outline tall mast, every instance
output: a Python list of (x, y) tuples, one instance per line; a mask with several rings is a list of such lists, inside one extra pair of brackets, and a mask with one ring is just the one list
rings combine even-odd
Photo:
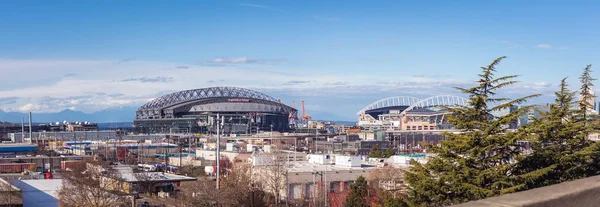
[(29, 132), (30, 144), (32, 144), (32, 138), (33, 140), (32, 135), (32, 114), (33, 113), (29, 112)]
[(25, 133), (24, 118), (22, 117), (21, 121), (22, 131), (21, 142), (24, 142)]

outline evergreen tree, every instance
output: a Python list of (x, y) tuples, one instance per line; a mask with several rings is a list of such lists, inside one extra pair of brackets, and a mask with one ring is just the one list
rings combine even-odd
[(421, 164), (413, 160), (409, 171), (405, 172), (405, 178), (408, 184), (407, 192), (411, 203), (418, 206), (445, 206), (517, 191), (526, 186), (518, 182), (518, 176), (512, 173), (515, 166), (515, 159), (519, 153), (519, 147), (515, 141), (526, 139), (526, 133), (505, 131), (503, 126), (507, 125), (528, 111), (530, 107), (523, 107), (495, 119), (491, 119), (491, 112), (504, 109), (521, 104), (530, 98), (539, 95), (532, 95), (517, 99), (498, 98), (494, 96), (497, 90), (516, 83), (513, 79), (518, 76), (511, 76), (495, 77), (496, 67), (504, 57), (500, 57), (486, 67), (482, 67), (482, 72), (476, 86), (469, 88), (456, 88), (469, 96), (468, 106), (446, 107), (450, 114), (446, 116), (448, 120), (460, 133), (445, 133), (447, 139), (441, 142), (441, 146), (428, 145), (430, 152), (435, 153), (426, 164)]
[(385, 152), (384, 155), (385, 158), (388, 158), (394, 155), (395, 153), (394, 154), (394, 149), (392, 147), (388, 147)]
[(575, 119), (576, 111), (573, 110), (575, 92), (569, 91), (566, 78), (562, 80), (559, 91), (555, 92), (555, 103), (551, 104), (549, 112), (539, 112), (542, 118), (526, 126), (522, 130), (533, 136), (531, 139), (533, 153), (525, 156), (520, 160), (518, 170), (522, 174), (522, 178), (526, 184), (528, 189), (554, 184), (574, 179), (584, 175), (576, 164), (583, 156), (577, 154), (586, 148), (590, 146), (591, 142), (586, 139), (586, 134), (592, 129), (585, 126), (585, 121)]
[(369, 157), (376, 158), (381, 158), (383, 157), (383, 153), (380, 148), (379, 145), (373, 145), (369, 153)]
[(365, 207), (369, 206), (365, 198), (366, 197), (368, 196), (368, 185), (366, 180), (363, 176), (359, 176), (355, 182), (355, 183), (351, 185), (351, 189), (350, 193), (347, 197), (346, 200), (345, 207)]
[(581, 85), (582, 83), (579, 93), (580, 91), (580, 100), (578, 105), (579, 107), (579, 112), (580, 114), (583, 118), (583, 120), (587, 120), (588, 111), (595, 108), (594, 107), (594, 103), (587, 102), (590, 100), (594, 100), (595, 97), (592, 91), (594, 84), (591, 82), (597, 79), (591, 77), (591, 68), (592, 64), (585, 66), (583, 73), (580, 77)]
[(390, 196), (383, 198), (383, 207), (406, 207), (410, 206), (406, 203), (404, 201), (402, 198), (394, 198)]

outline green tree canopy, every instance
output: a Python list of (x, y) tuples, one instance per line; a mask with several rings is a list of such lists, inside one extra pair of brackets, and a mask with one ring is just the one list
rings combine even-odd
[(519, 176), (512, 173), (516, 165), (514, 161), (519, 154), (519, 147), (516, 141), (526, 139), (526, 133), (506, 131), (504, 127), (526, 113), (529, 107), (523, 107), (493, 120), (491, 112), (501, 110), (524, 103), (528, 99), (539, 95), (532, 95), (513, 100), (505, 98), (499, 98), (495, 96), (498, 89), (517, 83), (513, 79), (517, 77), (513, 75), (495, 78), (496, 66), (506, 57), (500, 57), (486, 67), (482, 67), (482, 71), (476, 85), (471, 88), (456, 88), (469, 96), (468, 106), (446, 107), (452, 113), (447, 116), (449, 122), (458, 129), (461, 133), (445, 133), (447, 139), (441, 142), (441, 146), (429, 145), (430, 152), (435, 153), (426, 164), (421, 164), (413, 160), (410, 168), (405, 175), (408, 186), (407, 192), (411, 203), (421, 206), (445, 206), (517, 191), (525, 186), (519, 182)]
[(401, 198), (394, 198), (390, 196), (389, 196), (385, 198), (384, 197), (383, 203), (383, 207), (408, 207), (409, 205), (405, 203), (403, 199)]
[(550, 110), (547, 112), (540, 112), (541, 118), (528, 125), (521, 129), (531, 135), (530, 139), (533, 152), (524, 156), (519, 162), (518, 172), (523, 173), (523, 177), (528, 189), (553, 184), (572, 179), (573, 175), (570, 173), (573, 168), (571, 159), (574, 152), (580, 151), (591, 144), (586, 138), (586, 134), (588, 130), (583, 121), (578, 121), (575, 117), (576, 111), (573, 110), (575, 92), (569, 91), (566, 78), (562, 80), (559, 91), (555, 92), (556, 99), (554, 103), (550, 105)]
[(373, 145), (369, 153), (369, 157), (377, 158), (381, 158), (383, 157), (383, 153), (380, 148), (379, 145), (375, 145), (377, 144)]
[(350, 193), (347, 197), (346, 200), (345, 207), (365, 207), (369, 206), (366, 199), (364, 198), (368, 196), (368, 185), (366, 180), (363, 176), (359, 176), (355, 182), (355, 183), (351, 185), (351, 189)]
[(580, 100), (578, 104), (579, 109), (579, 113), (584, 120), (587, 120), (587, 116), (592, 109), (594, 109), (594, 105), (593, 101), (595, 97), (595, 96), (592, 91), (593, 85), (594, 87), (593, 81), (597, 79), (591, 77), (591, 64), (585, 67), (581, 76), (580, 77), (581, 87), (579, 92)]
[(395, 153), (393, 148), (392, 147), (388, 147), (385, 151), (384, 156), (386, 158), (388, 158), (394, 155)]

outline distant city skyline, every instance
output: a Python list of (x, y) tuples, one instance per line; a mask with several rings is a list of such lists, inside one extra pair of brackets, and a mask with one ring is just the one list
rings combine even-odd
[[(521, 82), (500, 94), (510, 97), (539, 93), (544, 95), (530, 103), (551, 102), (561, 79), (568, 76), (571, 90), (579, 87), (578, 78), (586, 64), (597, 64), (600, 30), (594, 20), (600, 17), (595, 10), (600, 4), (594, 1), (514, 1), (342, 1), (177, 1), (173, 2), (145, 1), (141, 3), (117, 1), (86, 2), (74, 1), (0, 1), (0, 110), (10, 112), (52, 113), (68, 109), (91, 113), (114, 107), (136, 107), (167, 93), (183, 90), (216, 86), (233, 86), (253, 89), (280, 99), (289, 106), (295, 100), (297, 109), (305, 99), (307, 113), (327, 114), (337, 120), (355, 120), (357, 112), (365, 106), (382, 98), (393, 96), (412, 96), (420, 98), (446, 94), (460, 95), (452, 86), (468, 87), (473, 85), (480, 67), (501, 56), (509, 56), (498, 66), (498, 75), (518, 75)], [(600, 78), (600, 68), (592, 67), (594, 77)]]

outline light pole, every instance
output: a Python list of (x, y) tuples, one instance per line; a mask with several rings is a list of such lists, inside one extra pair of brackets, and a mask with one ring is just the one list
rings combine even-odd
[(217, 132), (216, 151), (216, 189), (219, 189), (220, 181), (220, 124), (223, 124), (218, 122), (220, 122), (220, 116), (218, 112), (217, 114), (217, 119), (216, 123), (217, 127)]

